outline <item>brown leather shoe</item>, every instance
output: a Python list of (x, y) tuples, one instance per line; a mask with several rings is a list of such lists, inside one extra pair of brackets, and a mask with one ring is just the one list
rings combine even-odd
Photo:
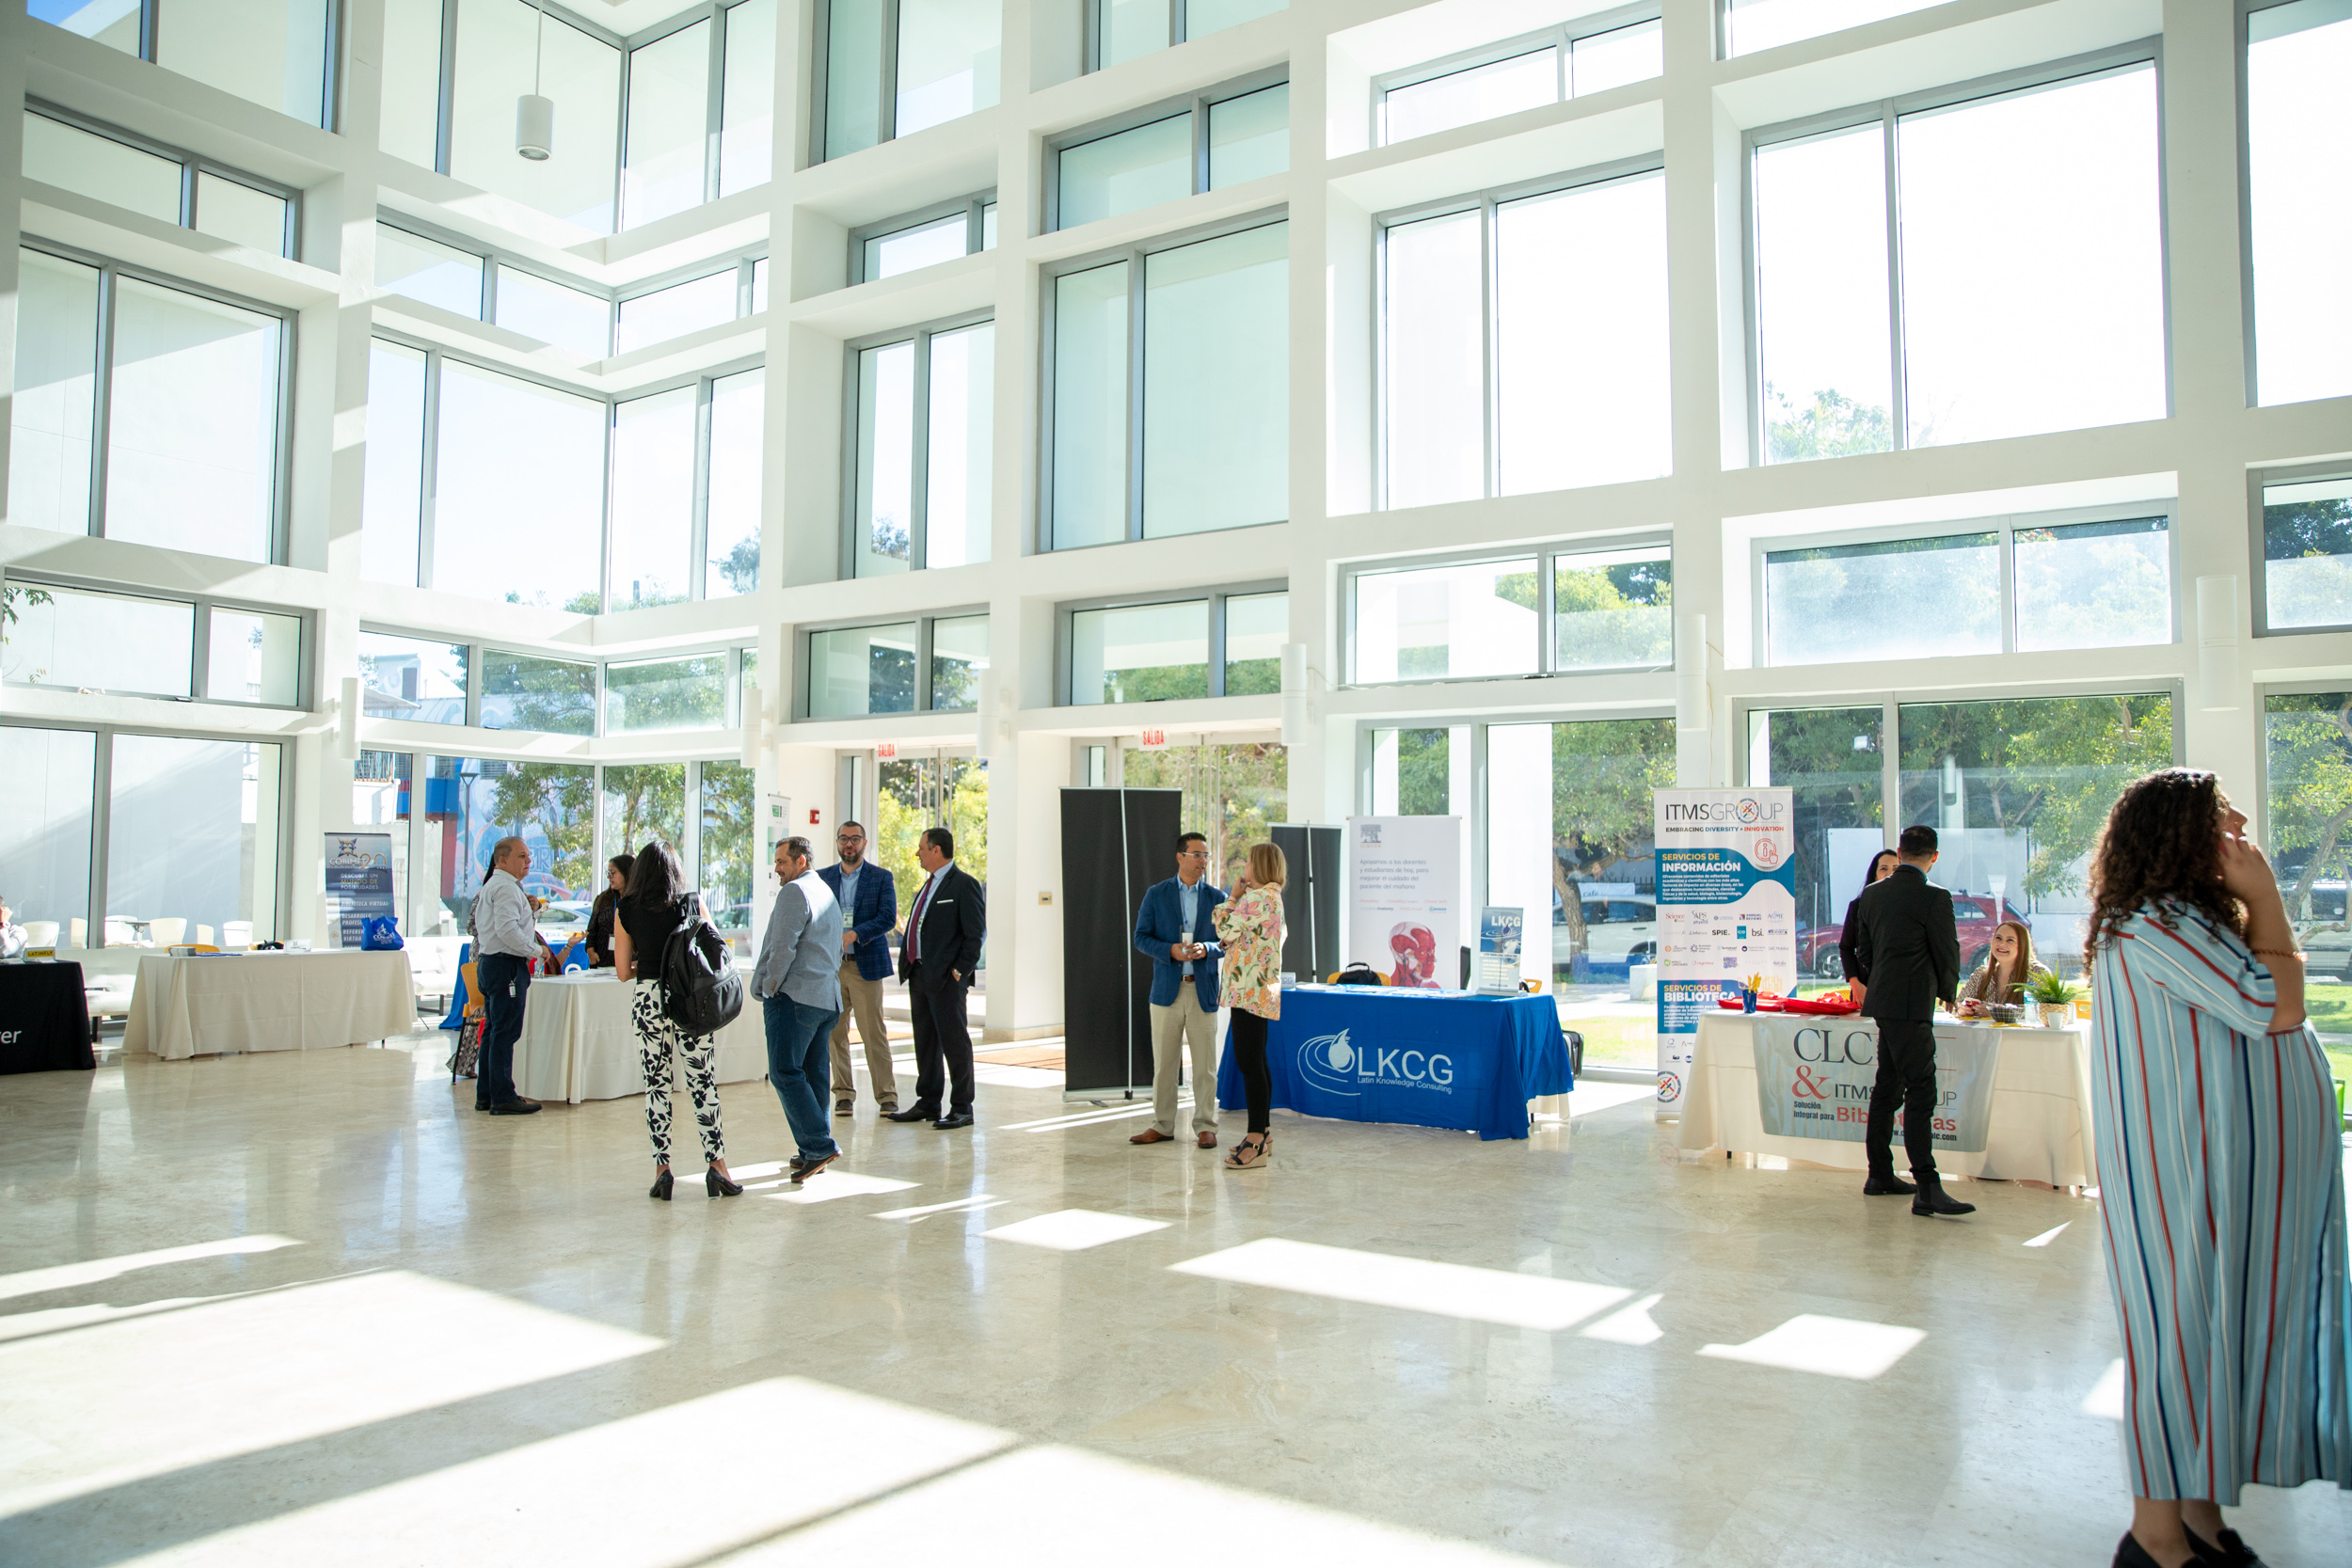
[(1212, 1130), (1201, 1130), (1197, 1136), (1197, 1148), (1212, 1149), (1219, 1147), (1217, 1133)]
[(1142, 1132), (1130, 1137), (1130, 1143), (1136, 1145), (1147, 1145), (1164, 1141), (1173, 1141), (1173, 1134), (1161, 1132), (1155, 1128), (1147, 1128)]

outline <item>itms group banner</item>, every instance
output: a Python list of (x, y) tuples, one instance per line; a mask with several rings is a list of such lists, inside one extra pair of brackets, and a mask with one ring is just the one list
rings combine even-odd
[(329, 832), (326, 834), (325, 888), (329, 923), (337, 947), (356, 949), (361, 945), (364, 920), (396, 915), (390, 834)]
[(1344, 949), (1346, 962), (1365, 961), (1395, 987), (1451, 990), (1458, 986), (1462, 934), (1461, 880), (1463, 819), (1457, 816), (1366, 816), (1347, 818), (1349, 922)]
[(1761, 974), (1768, 989), (1786, 990), (1796, 977), (1791, 788), (1764, 787), (1749, 789), (1661, 789), (1654, 791), (1657, 902), (1660, 925), (1656, 1009), (1659, 1109), (1677, 1111), (1688, 1076), (1698, 1022), (1724, 996), (1739, 996), (1745, 977)]
[[(1754, 1050), (1762, 1129), (1773, 1136), (1851, 1142), (1866, 1141), (1868, 1101), (1875, 1078), (1878, 1039), (1876, 1022), (1867, 1019), (1758, 1015), (1754, 1025)], [(1981, 1153), (1987, 1146), (1991, 1099), (1999, 1046), (1997, 1032), (1986, 1027), (1938, 1025), (1935, 1029), (1937, 1085), (1933, 1135), (1935, 1148), (1959, 1153)], [(1901, 1144), (1903, 1117), (1899, 1109), (1895, 1120), (1894, 1143)]]

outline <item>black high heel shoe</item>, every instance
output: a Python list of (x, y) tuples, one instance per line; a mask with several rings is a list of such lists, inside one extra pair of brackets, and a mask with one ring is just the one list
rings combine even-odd
[(708, 1166), (706, 1172), (706, 1190), (709, 1196), (739, 1196), (744, 1190), (741, 1185), (722, 1175), (716, 1166)]
[(671, 1201), (674, 1182), (673, 1171), (666, 1165), (660, 1168), (649, 1192), (650, 1197), (663, 1201)]

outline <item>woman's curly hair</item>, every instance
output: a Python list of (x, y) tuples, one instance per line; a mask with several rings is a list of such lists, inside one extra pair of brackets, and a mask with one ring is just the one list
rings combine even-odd
[(2090, 911), (2083, 959), (2090, 969), (2100, 948), (2113, 944), (2117, 927), (2153, 903), (2168, 899), (2189, 905), (2242, 937), (2247, 927), (2244, 907), (2225, 889), (2220, 873), (2224, 799), (2214, 772), (2173, 767), (2146, 774), (2127, 785), (2110, 812), (2092, 854), (2089, 881)]

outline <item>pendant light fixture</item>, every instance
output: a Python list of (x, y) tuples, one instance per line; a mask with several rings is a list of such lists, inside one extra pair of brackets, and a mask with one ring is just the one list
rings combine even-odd
[(553, 106), (551, 101), (539, 93), (543, 61), (545, 11), (535, 8), (537, 16), (537, 35), (534, 40), (534, 78), (532, 93), (518, 97), (516, 114), (516, 150), (522, 158), (535, 162), (548, 160), (551, 154)]

